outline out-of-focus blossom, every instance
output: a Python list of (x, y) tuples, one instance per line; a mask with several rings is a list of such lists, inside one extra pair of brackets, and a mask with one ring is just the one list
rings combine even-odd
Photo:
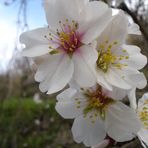
[(139, 99), (138, 104), (139, 105), (135, 106), (136, 102), (135, 104), (136, 100), (136, 97), (135, 97), (133, 92), (132, 91), (133, 97), (131, 98), (132, 102), (131, 100), (131, 107), (132, 105), (135, 109), (140, 120), (142, 124), (142, 128), (141, 129), (138, 133), (137, 135), (141, 141), (142, 145), (146, 148), (145, 143), (148, 147), (148, 93), (146, 93), (141, 97), (143, 98)]

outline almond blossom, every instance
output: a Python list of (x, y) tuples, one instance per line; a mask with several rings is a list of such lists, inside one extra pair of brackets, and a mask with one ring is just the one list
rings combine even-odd
[(76, 89), (73, 87), (67, 89), (57, 96), (57, 100), (56, 109), (59, 114), (64, 118), (69, 119), (73, 119), (74, 117), (74, 122), (72, 128), (72, 132), (74, 140), (79, 143), (82, 142), (87, 146), (92, 146), (96, 145), (104, 140), (107, 135), (116, 141), (119, 142), (127, 141), (132, 139), (139, 130), (140, 128), (140, 123), (134, 110), (124, 104), (119, 100), (123, 99), (121, 98), (117, 88), (114, 88), (114, 90), (110, 92), (111, 91), (106, 90), (97, 84), (96, 86), (90, 88)]
[(128, 45), (126, 44), (126, 40), (129, 34), (141, 34), (138, 30), (138, 26), (134, 24), (129, 26), (127, 16), (121, 11), (116, 15), (115, 15), (111, 22), (110, 22), (106, 28), (102, 33), (97, 39), (97, 47), (98, 57), (94, 69), (98, 83), (109, 90), (112, 90), (113, 85), (114, 86), (122, 89), (129, 90), (136, 87), (140, 89), (144, 88), (146, 86), (147, 82), (145, 77), (143, 73), (138, 71), (141, 69), (145, 66), (147, 62), (147, 57), (142, 54), (140, 48), (136, 46), (132, 45)]
[(142, 96), (143, 97), (139, 99), (138, 104), (137, 106), (136, 103), (135, 91), (134, 89), (131, 93), (131, 98), (130, 100), (132, 108), (134, 108), (137, 113), (138, 116), (140, 120), (142, 125), (140, 130), (137, 135), (141, 142), (144, 147), (146, 148), (145, 144), (146, 145), (148, 146), (148, 93), (146, 93)]
[(35, 77), (36, 81), (40, 82), (39, 88), (42, 92), (46, 92), (50, 94), (57, 92), (64, 88), (73, 77), (81, 87), (91, 86), (95, 84), (96, 80), (91, 68), (95, 63), (97, 59), (97, 52), (94, 45), (92, 43), (96, 38), (105, 28), (110, 21), (112, 17), (112, 11), (105, 3), (96, 1), (90, 2), (87, 0), (44, 0), (44, 6), (48, 23), (48, 27), (40, 28), (30, 31), (23, 33), (20, 38), (21, 43), (25, 43), (26, 47), (23, 51), (23, 55), (29, 57), (44, 57), (42, 63), (38, 67)]

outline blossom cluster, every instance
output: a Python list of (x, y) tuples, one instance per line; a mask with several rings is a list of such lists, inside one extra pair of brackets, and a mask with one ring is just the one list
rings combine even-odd
[[(47, 20), (48, 26), (43, 28), (39, 28), (34, 30), (22, 33), (20, 37), (20, 42), (26, 45), (22, 53), (23, 55), (34, 59), (34, 61), (39, 58), (41, 62), (37, 62), (37, 71), (35, 75), (35, 80), (39, 82), (39, 87), (42, 92), (47, 92), (47, 94), (57, 93), (62, 90), (57, 96), (56, 110), (63, 118), (75, 120), (72, 126), (72, 132), (74, 140), (78, 143), (82, 142), (87, 146), (92, 146), (96, 145), (108, 137), (117, 142), (122, 142), (132, 140), (136, 135), (140, 139), (143, 146), (148, 145), (148, 94), (144, 95), (137, 105), (136, 102), (135, 92), (136, 88), (141, 89), (145, 87), (147, 83), (147, 81), (143, 73), (139, 71), (147, 64), (147, 58), (141, 52), (140, 48), (127, 42), (129, 35), (139, 35), (140, 33), (138, 25), (129, 23), (128, 16), (121, 10), (115, 15), (111, 14), (113, 10), (104, 3), (100, 1), (78, 0), (44, 0), (44, 7)], [(126, 105), (123, 100), (127, 96), (131, 104), (131, 107)]]

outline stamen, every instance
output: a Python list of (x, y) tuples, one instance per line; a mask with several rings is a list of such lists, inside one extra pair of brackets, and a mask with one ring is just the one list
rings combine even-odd
[(84, 94), (87, 99), (87, 105), (84, 109), (83, 111), (84, 113), (85, 118), (88, 114), (90, 116), (88, 117), (92, 120), (90, 121), (96, 121), (96, 120), (99, 115), (102, 119), (103, 121), (105, 118), (105, 110), (108, 106), (110, 104), (114, 102), (113, 99), (109, 98), (102, 93), (102, 91), (101, 87), (97, 86), (96, 90), (84, 90)]
[[(98, 54), (98, 58), (96, 63), (97, 67), (97, 68), (101, 69), (104, 73), (106, 73), (111, 65), (119, 69), (122, 69), (122, 67), (127, 66), (128, 66), (127, 64), (123, 64), (118, 61), (121, 61), (125, 59), (127, 59), (125, 60), (129, 59), (129, 56), (125, 55), (125, 53), (127, 53), (127, 52), (124, 48), (122, 51), (124, 54), (124, 55), (117, 55), (113, 54), (113, 51), (111, 51), (115, 48), (113, 47), (118, 44), (118, 41), (115, 41), (109, 44), (109, 41), (107, 40), (106, 39), (105, 43), (101, 44), (99, 47)], [(107, 44), (108, 44), (108, 46), (104, 45)]]
[[(75, 20), (70, 21), (67, 19), (66, 18), (64, 22), (63, 23), (60, 19), (59, 24), (60, 28), (55, 31), (54, 31), (48, 27), (48, 28), (50, 32), (49, 34), (44, 36), (49, 42), (49, 44), (53, 44), (51, 43), (57, 44), (59, 45), (59, 49), (63, 50), (68, 53), (70, 57), (81, 45), (79, 38), (80, 38), (78, 33), (77, 31), (78, 27), (78, 23), (74, 21)], [(50, 49), (53, 49), (52, 46), (49, 46)]]
[(140, 119), (142, 122), (145, 128), (148, 130), (148, 107), (146, 106), (145, 106), (141, 109), (143, 110), (139, 112), (139, 115)]

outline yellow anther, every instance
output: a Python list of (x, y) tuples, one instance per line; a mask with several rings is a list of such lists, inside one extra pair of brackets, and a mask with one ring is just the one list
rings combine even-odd
[[(48, 53), (52, 55), (59, 53), (59, 50), (54, 49), (55, 50), (53, 50), (50, 52)], [(52, 49), (54, 48), (50, 48)]]

